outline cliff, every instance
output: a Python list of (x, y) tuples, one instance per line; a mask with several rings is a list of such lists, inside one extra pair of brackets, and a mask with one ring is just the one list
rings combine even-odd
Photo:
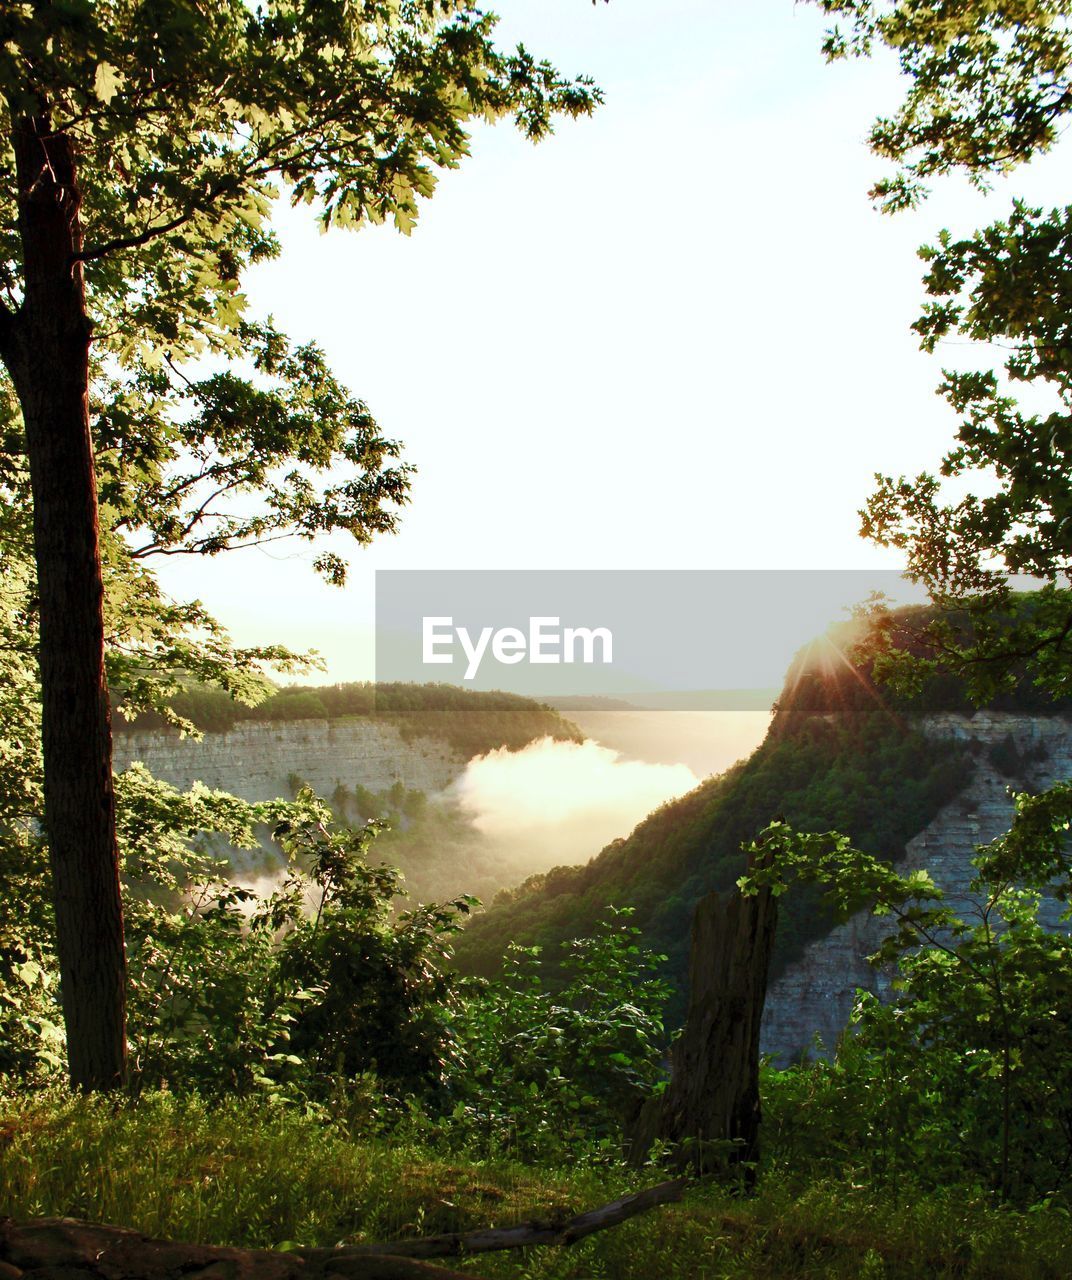
[[(584, 866), (556, 868), (497, 898), (490, 911), (475, 919), (458, 941), (459, 966), (479, 974), (494, 974), (510, 941), (540, 946), (552, 967), (564, 941), (587, 934), (610, 906), (631, 907), (647, 946), (666, 957), (664, 971), (676, 992), (668, 1013), (672, 1022), (683, 1015), (690, 927), (694, 906), (708, 891), (731, 892), (744, 870), (743, 848), (776, 816), (805, 831), (842, 830), (869, 852), (899, 861), (910, 841), (933, 820), (964, 786), (963, 746), (931, 735), (882, 706), (869, 703), (838, 714), (826, 710), (776, 719), (765, 741), (748, 760), (650, 815), (624, 840), (615, 841)], [(782, 900), (771, 973), (775, 978), (802, 955), (806, 946), (829, 933), (833, 921), (816, 891), (796, 889)]]
[[(1007, 789), (1039, 788), (1072, 775), (1072, 704), (1047, 702), (1028, 682), (1003, 696), (997, 707), (973, 713), (962, 688), (937, 680), (909, 697), (876, 684), (846, 637), (835, 631), (804, 649), (790, 668), (767, 738), (749, 759), (651, 815), (624, 840), (615, 841), (584, 866), (556, 868), (497, 898), (490, 911), (474, 920), (458, 942), (458, 965), (467, 972), (493, 974), (509, 942), (540, 946), (553, 979), (562, 943), (588, 933), (610, 906), (632, 908), (646, 946), (665, 956), (663, 971), (674, 991), (668, 1014), (672, 1025), (684, 1016), (690, 925), (695, 905), (708, 891), (731, 892), (744, 869), (743, 849), (776, 817), (805, 832), (842, 831), (859, 847), (904, 869), (927, 868), (957, 906), (964, 905), (975, 847), (1007, 830), (1013, 806)], [(847, 1024), (856, 987), (881, 993), (891, 979), (866, 964), (889, 926), (864, 914), (839, 925), (816, 889), (794, 886), (781, 902), (761, 1048), (782, 1061), (809, 1050), (816, 1035), (830, 1048)]]
[(406, 738), (396, 725), (363, 717), (343, 719), (318, 719), (272, 722), (242, 721), (224, 732), (208, 733), (199, 741), (162, 730), (139, 730), (115, 735), (114, 764), (118, 771), (139, 760), (156, 776), (183, 790), (197, 781), (251, 801), (290, 796), (295, 775), (328, 799), (339, 785), (382, 791), (399, 780), (409, 789), (432, 793), (443, 789), (465, 768), (466, 756), (441, 739), (423, 736)]
[[(513, 751), (544, 737), (567, 741), (583, 741), (579, 728), (550, 706), (522, 696), (499, 691), (481, 692), (440, 683), (420, 684), (353, 682), (326, 686), (275, 688), (256, 706), (244, 706), (219, 687), (191, 684), (171, 698), (171, 710), (207, 735), (224, 734), (243, 724), (282, 724), (300, 721), (355, 721), (395, 726), (406, 740), (421, 736), (445, 743), (466, 760), (503, 746)], [(155, 712), (140, 711), (131, 722), (118, 717), (113, 726), (117, 736), (165, 729), (164, 719)]]
[[(176, 731), (143, 724), (115, 734), (114, 761), (117, 771), (140, 761), (157, 777), (185, 791), (196, 782), (253, 801), (292, 796), (298, 785), (309, 785), (331, 805), (342, 820), (360, 826), (369, 818), (384, 819), (389, 829), (380, 831), (369, 857), (402, 869), (408, 891), (420, 901), (445, 901), (466, 893), (487, 899), (518, 878), (519, 862), (509, 849), (483, 834), (444, 792), (474, 757), (500, 747), (516, 750), (544, 737), (581, 741), (582, 731), (551, 708), (513, 695), (473, 693), (442, 686), (347, 686), (326, 687), (315, 694), (285, 691), (270, 700), (266, 710), (286, 718), (271, 718), (260, 708), (235, 710), (224, 694), (197, 692), (182, 711), (211, 711), (202, 739), (181, 738)], [(264, 831), (260, 851), (229, 850), (236, 878), (263, 889), (279, 872), (279, 852)], [(292, 714), (296, 706), (308, 706), (311, 698), (328, 708), (328, 715), (299, 718)]]
[[(955, 742), (963, 748), (963, 787), (907, 845), (898, 870), (927, 869), (959, 915), (970, 912), (973, 901), (968, 889), (973, 869), (969, 861), (977, 845), (989, 842), (1008, 829), (1014, 811), (1008, 789), (1041, 789), (1072, 776), (1072, 723), (1062, 718), (979, 710), (972, 716), (947, 713), (925, 717), (921, 726), (931, 738)], [(867, 960), (890, 930), (889, 922), (862, 911), (806, 947), (770, 987), (762, 1027), (760, 1048), (781, 1063), (811, 1049), (816, 1036), (830, 1049), (847, 1025), (857, 988), (881, 995), (888, 992), (892, 974), (869, 965)], [(1056, 928), (1061, 904), (1044, 902), (1040, 918)]]

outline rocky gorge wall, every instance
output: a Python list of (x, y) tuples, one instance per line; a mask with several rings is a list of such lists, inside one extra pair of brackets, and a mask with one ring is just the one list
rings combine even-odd
[[(290, 795), (295, 774), (329, 800), (338, 784), (381, 792), (397, 781), (431, 795), (444, 789), (465, 770), (466, 758), (442, 740), (424, 737), (405, 740), (395, 725), (362, 717), (339, 719), (239, 723), (226, 732), (207, 733), (200, 742), (162, 731), (119, 732), (114, 740), (116, 769), (140, 760), (158, 777), (184, 790), (197, 781), (252, 801)], [(963, 789), (907, 846), (900, 870), (927, 869), (945, 892), (951, 905), (962, 912), (968, 908), (974, 846), (990, 841), (1008, 828), (1013, 810), (1008, 788), (1041, 787), (1072, 776), (1072, 722), (1065, 719), (982, 711), (971, 717), (944, 713), (924, 720), (924, 731), (966, 745)], [(829, 1049), (847, 1026), (857, 988), (886, 995), (893, 976), (866, 963), (891, 926), (863, 911), (812, 944), (770, 986), (762, 1025), (761, 1048), (782, 1064), (812, 1047), (816, 1034)], [(1049, 903), (1049, 918), (1056, 925), (1060, 907)]]
[(115, 735), (114, 760), (118, 771), (139, 760), (157, 777), (185, 791), (196, 781), (253, 802), (291, 796), (290, 778), (295, 774), (328, 800), (339, 783), (352, 789), (357, 783), (376, 793), (400, 780), (408, 788), (431, 793), (447, 787), (464, 769), (467, 760), (442, 740), (425, 737), (404, 738), (393, 724), (362, 717), (289, 721), (245, 721), (224, 732), (206, 733), (200, 741), (161, 731), (120, 732)]
[[(981, 711), (970, 717), (946, 713), (929, 717), (922, 724), (928, 734), (950, 738), (968, 747), (963, 790), (906, 846), (906, 856), (897, 868), (903, 872), (925, 867), (943, 890), (950, 905), (961, 913), (970, 909), (971, 858), (976, 846), (991, 841), (1009, 828), (1013, 811), (1008, 787), (1021, 790), (1027, 785), (1040, 789), (1072, 776), (1072, 723), (1064, 719)], [(847, 1025), (857, 987), (881, 995), (889, 994), (892, 973), (871, 967), (866, 961), (890, 930), (890, 922), (862, 911), (806, 947), (802, 956), (770, 985), (761, 1031), (761, 1049), (783, 1064), (812, 1045), (817, 1033), (826, 1048), (831, 1048)], [(1048, 901), (1039, 916), (1056, 927), (1061, 907)]]

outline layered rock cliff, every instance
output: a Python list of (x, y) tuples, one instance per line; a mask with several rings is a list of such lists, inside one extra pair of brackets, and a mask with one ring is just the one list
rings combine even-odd
[[(961, 914), (970, 913), (974, 900), (968, 890), (973, 871), (970, 860), (977, 846), (989, 842), (1009, 828), (1013, 810), (1009, 790), (1040, 789), (1072, 776), (1072, 723), (1063, 718), (980, 711), (972, 716), (945, 714), (926, 716), (921, 726), (929, 736), (954, 740), (969, 750), (963, 757), (964, 787), (906, 846), (905, 859), (898, 864), (902, 872), (925, 868), (943, 890), (950, 905)], [(861, 912), (808, 946), (770, 987), (762, 1027), (761, 1048), (781, 1063), (812, 1049), (816, 1036), (829, 1050), (847, 1026), (857, 988), (882, 995), (889, 991), (892, 974), (866, 962), (890, 931), (889, 921)], [(1061, 909), (1056, 902), (1044, 902), (1040, 917), (1056, 928)]]
[(226, 732), (208, 733), (199, 741), (160, 730), (117, 733), (113, 752), (117, 771), (139, 760), (157, 777), (183, 790), (197, 781), (253, 801), (290, 796), (292, 782), (298, 777), (328, 799), (337, 786), (362, 786), (376, 793), (400, 781), (409, 789), (430, 793), (442, 790), (463, 771), (467, 759), (440, 738), (403, 736), (395, 725), (357, 716), (348, 719), (319, 719), (276, 722), (240, 722)]
[[(197, 780), (253, 801), (288, 795), (298, 777), (329, 799), (338, 786), (381, 792), (400, 781), (408, 789), (436, 793), (448, 786), (465, 768), (466, 757), (439, 738), (404, 735), (391, 723), (357, 717), (277, 722), (244, 722), (195, 742), (161, 730), (117, 734), (115, 752), (117, 769), (140, 760), (157, 776), (185, 790)], [(730, 887), (697, 872), (712, 860), (713, 834), (725, 830), (724, 844), (732, 850), (787, 800), (785, 779), (792, 772), (781, 758), (771, 758), (772, 798), (755, 802), (739, 786), (762, 753), (743, 771), (712, 783), (654, 815), (629, 841), (619, 842), (587, 867), (563, 869), (555, 882), (478, 922), (483, 926), (501, 923), (502, 937), (553, 946), (558, 939), (586, 932), (600, 913), (603, 900), (621, 905), (653, 901), (652, 926), (674, 906), (680, 923), (675, 936), (685, 942), (692, 901), (710, 887)], [(1063, 717), (981, 710), (973, 715), (945, 713), (924, 717), (917, 725), (928, 742), (958, 744), (956, 783), (944, 791), (953, 798), (933, 806), (931, 818), (904, 843), (903, 870), (927, 868), (957, 910), (968, 911), (973, 849), (1007, 830), (1013, 809), (1008, 789), (1041, 788), (1072, 775), (1072, 721)], [(800, 948), (771, 985), (762, 1030), (762, 1049), (781, 1063), (811, 1049), (817, 1036), (830, 1049), (847, 1025), (856, 989), (886, 993), (892, 976), (866, 963), (889, 929), (889, 922), (861, 913)], [(486, 897), (511, 878), (508, 866), (488, 866), (443, 844), (451, 865), (428, 888), (433, 897), (476, 889)], [(810, 722), (820, 736), (834, 731), (840, 719), (826, 710), (798, 716), (792, 733), (808, 737)], [(410, 868), (403, 850), (392, 852), (419, 886), (431, 873), (422, 860)], [(655, 897), (653, 869), (660, 854), (666, 861), (665, 885)], [(735, 793), (748, 801), (736, 818), (731, 808)], [(904, 790), (893, 790), (884, 803), (904, 804)], [(604, 866), (614, 874), (603, 891), (598, 875)], [(654, 944), (674, 953), (665, 931)], [(1048, 916), (1056, 927), (1059, 908), (1051, 903)], [(734, 859), (727, 880), (739, 873)], [(689, 841), (697, 847), (690, 866)], [(832, 812), (828, 825), (840, 825)]]

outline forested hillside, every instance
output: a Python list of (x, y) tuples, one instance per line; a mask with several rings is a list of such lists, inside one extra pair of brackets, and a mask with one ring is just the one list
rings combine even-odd
[[(870, 673), (871, 656), (854, 648), (848, 624), (802, 650), (789, 671), (767, 738), (750, 758), (652, 814), (626, 839), (615, 841), (584, 866), (557, 867), (497, 896), (489, 912), (474, 919), (458, 942), (457, 955), (464, 971), (494, 974), (509, 943), (541, 946), (554, 956), (563, 941), (586, 934), (610, 905), (633, 907), (646, 944), (667, 957), (664, 970), (676, 993), (671, 1016), (679, 1015), (686, 981), (690, 917), (697, 900), (711, 890), (730, 890), (744, 871), (741, 847), (778, 816), (802, 831), (842, 830), (863, 850), (897, 861), (908, 842), (959, 792), (968, 766), (955, 742), (927, 736), (918, 724), (923, 714), (972, 709), (960, 682), (933, 677), (911, 694), (876, 684)], [(774, 976), (831, 926), (832, 916), (815, 891), (801, 889), (783, 902), (773, 960)], [(1051, 715), (1068, 705), (1044, 699), (1029, 685), (994, 700), (1001, 709), (1045, 709)], [(915, 648), (912, 638), (929, 621), (925, 612), (903, 611), (895, 615), (903, 648)]]

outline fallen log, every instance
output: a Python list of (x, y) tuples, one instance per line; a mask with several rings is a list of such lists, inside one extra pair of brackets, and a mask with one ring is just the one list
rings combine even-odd
[(567, 1246), (594, 1233), (615, 1226), (658, 1205), (680, 1200), (688, 1182), (683, 1178), (657, 1185), (573, 1217), (551, 1216), (512, 1226), (373, 1244), (301, 1249), (285, 1252), (190, 1244), (152, 1238), (132, 1230), (69, 1219), (37, 1219), (21, 1225), (9, 1218), (0, 1219), (0, 1280), (333, 1280), (478, 1280), (472, 1272), (460, 1273), (423, 1260), (542, 1245)]
[(448, 1233), (408, 1240), (344, 1247), (334, 1250), (301, 1250), (302, 1255), (308, 1259), (374, 1254), (413, 1258), (437, 1258), (542, 1245), (568, 1246), (593, 1233), (613, 1227), (656, 1206), (680, 1200), (688, 1183), (686, 1178), (665, 1182), (568, 1219), (539, 1219), (505, 1228), (487, 1228), (465, 1233)]
[(464, 1274), (412, 1259), (371, 1254), (358, 1258), (341, 1258), (338, 1268), (330, 1258), (312, 1264), (299, 1253), (186, 1244), (153, 1238), (131, 1230), (68, 1219), (41, 1219), (22, 1225), (5, 1218), (0, 1221), (0, 1280), (328, 1280), (332, 1277), (346, 1277), (350, 1280), (477, 1280), (472, 1273)]

